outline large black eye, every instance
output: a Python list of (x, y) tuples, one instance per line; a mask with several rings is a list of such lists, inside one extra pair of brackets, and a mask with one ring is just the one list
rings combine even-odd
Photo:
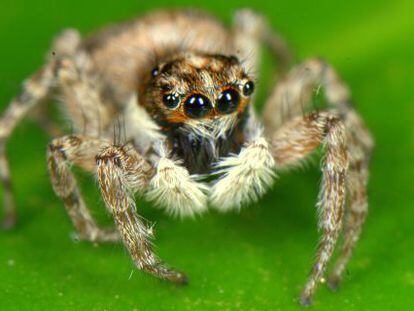
[(240, 96), (238, 92), (236, 90), (232, 89), (227, 89), (220, 94), (218, 98), (217, 104), (217, 108), (220, 112), (224, 114), (228, 114), (234, 112), (237, 108), (239, 104), (240, 100)]
[(252, 94), (254, 90), (254, 83), (252, 81), (248, 81), (243, 87), (243, 94), (246, 96), (248, 96)]
[(178, 105), (180, 101), (179, 96), (175, 94), (165, 94), (163, 97), (163, 102), (166, 107), (171, 108), (176, 108)]
[(186, 100), (184, 104), (184, 108), (186, 115), (192, 118), (201, 118), (208, 114), (212, 108), (212, 105), (209, 99), (203, 95), (199, 94), (196, 94), (192, 95)]

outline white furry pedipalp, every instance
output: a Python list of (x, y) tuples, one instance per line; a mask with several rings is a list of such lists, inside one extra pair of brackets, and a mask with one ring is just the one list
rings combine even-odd
[(170, 214), (181, 217), (189, 216), (192, 217), (203, 212), (207, 209), (207, 199), (205, 193), (208, 189), (206, 185), (196, 182), (194, 176), (190, 176), (187, 170), (172, 160), (167, 158), (161, 158), (158, 162), (156, 173), (150, 181), (149, 190), (147, 193), (147, 198), (154, 201), (158, 205), (166, 208), (166, 211)]
[(215, 208), (221, 211), (226, 211), (232, 208), (240, 209), (241, 205), (258, 200), (272, 184), (275, 177), (275, 162), (269, 150), (268, 143), (263, 137), (259, 137), (243, 148), (239, 154), (225, 158), (215, 166), (219, 169), (216, 173), (223, 174), (211, 189), (210, 199)]

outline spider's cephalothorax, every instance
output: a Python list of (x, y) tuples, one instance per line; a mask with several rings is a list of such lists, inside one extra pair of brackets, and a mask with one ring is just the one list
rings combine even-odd
[[(362, 120), (352, 106), (349, 90), (331, 66), (319, 59), (310, 59), (288, 71), (291, 58), (285, 42), (271, 29), (263, 18), (250, 10), (241, 10), (236, 13), (233, 26), (229, 29), (213, 17), (201, 12), (190, 10), (168, 10), (153, 13), (123, 24), (109, 27), (83, 40), (77, 30), (65, 30), (54, 42), (47, 63), (24, 83), (22, 91), (13, 101), (0, 121), (0, 182), (4, 187), (5, 227), (11, 227), (16, 217), (8, 164), (4, 144), (21, 119), (56, 93), (75, 131), (70, 135), (59, 135), (62, 131), (41, 111), (33, 115), (44, 129), (54, 136), (47, 151), (47, 162), (54, 191), (62, 200), (81, 239), (93, 241), (123, 241), (137, 267), (157, 277), (177, 283), (187, 283), (184, 274), (167, 266), (154, 254), (151, 241), (153, 230), (139, 215), (134, 196), (136, 192), (177, 216), (191, 216), (205, 212), (210, 206), (224, 212), (258, 200), (274, 182), (276, 171), (298, 166), (319, 147), (323, 146), (324, 157), (321, 163), (322, 179), (317, 205), (321, 238), (312, 270), (300, 298), (302, 304), (309, 304), (317, 287), (324, 279), (327, 265), (342, 231), (344, 238), (341, 254), (327, 282), (332, 288), (338, 285), (360, 234), (368, 209), (366, 189), (368, 178), (368, 165), (373, 144), (372, 139)], [(114, 217), (116, 230), (101, 229), (89, 211), (71, 169), (74, 164), (96, 175), (105, 204)], [(281, 78), (269, 94), (261, 117), (255, 112), (253, 92), (262, 44), (266, 46), (278, 62)], [(311, 104), (313, 89), (323, 87), (329, 109), (315, 112)], [(347, 216), (342, 227), (344, 209)]]
[(231, 153), (238, 153), (245, 141), (244, 131), (249, 112), (248, 104), (254, 89), (254, 84), (239, 61), (237, 57), (216, 54), (188, 53), (187, 54), (175, 55), (160, 63), (143, 79), (144, 83), (139, 86), (139, 101), (167, 137), (173, 154), (178, 158), (183, 160), (190, 173), (206, 173), (211, 169), (211, 165), (221, 157), (227, 156)]

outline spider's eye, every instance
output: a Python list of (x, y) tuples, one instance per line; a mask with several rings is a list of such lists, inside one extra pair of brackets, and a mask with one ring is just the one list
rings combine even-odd
[(246, 96), (248, 96), (252, 94), (254, 90), (254, 83), (252, 81), (248, 81), (243, 87), (243, 94)]
[(225, 114), (229, 114), (235, 111), (237, 108), (239, 104), (240, 100), (240, 96), (238, 92), (236, 90), (232, 89), (227, 89), (220, 94), (218, 98), (217, 104), (217, 108), (221, 113)]
[(159, 73), (159, 68), (157, 67), (153, 68), (151, 71), (151, 75), (154, 77), (158, 75)]
[(212, 108), (212, 105), (209, 99), (203, 95), (199, 94), (193, 94), (185, 101), (184, 106), (184, 110), (187, 116), (191, 117), (192, 118), (201, 118), (205, 116), (209, 113)]
[(163, 102), (165, 106), (171, 109), (177, 107), (180, 101), (179, 96), (176, 94), (165, 94), (163, 97)]

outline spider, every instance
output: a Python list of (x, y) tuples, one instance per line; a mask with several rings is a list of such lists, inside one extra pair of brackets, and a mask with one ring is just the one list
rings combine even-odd
[[(188, 282), (185, 274), (168, 266), (155, 255), (152, 249), (153, 227), (139, 215), (134, 197), (136, 193), (164, 208), (171, 214), (183, 217), (201, 214), (211, 206), (220, 211), (234, 210), (259, 199), (273, 183), (277, 171), (297, 167), (320, 146), (324, 154), (321, 164), (322, 177), (317, 206), (321, 235), (312, 269), (300, 296), (300, 303), (310, 305), (318, 284), (325, 281), (326, 268), (341, 232), (344, 238), (341, 254), (327, 280), (332, 289), (337, 287), (359, 237), (367, 212), (367, 194), (368, 166), (373, 143), (370, 133), (352, 106), (349, 91), (330, 65), (319, 59), (310, 59), (289, 69), (292, 58), (285, 42), (269, 25), (262, 16), (247, 9), (236, 11), (233, 24), (229, 29), (211, 15), (195, 10), (168, 10), (153, 12), (131, 21), (108, 27), (82, 40), (78, 30), (68, 29), (57, 36), (42, 68), (26, 80), (19, 95), (13, 100), (0, 121), (0, 162), (1, 180), (4, 190), (4, 227), (11, 227), (16, 219), (5, 147), (7, 139), (21, 119), (30, 114), (55, 138), (60, 128), (44, 113), (35, 113), (52, 95), (57, 95), (65, 114), (73, 124), (73, 133), (52, 139), (47, 149), (47, 162), (53, 189), (62, 201), (81, 239), (97, 242), (122, 241), (138, 268), (159, 278), (181, 284)], [(100, 228), (86, 206), (71, 168), (74, 165), (95, 174), (105, 203), (114, 218), (116, 230)], [(281, 76), (265, 102), (263, 115), (259, 116), (253, 106), (261, 45), (266, 47), (278, 62)], [(313, 110), (311, 100), (314, 89), (323, 87), (327, 105), (326, 110)], [(123, 143), (113, 140), (120, 117), (123, 124)]]

